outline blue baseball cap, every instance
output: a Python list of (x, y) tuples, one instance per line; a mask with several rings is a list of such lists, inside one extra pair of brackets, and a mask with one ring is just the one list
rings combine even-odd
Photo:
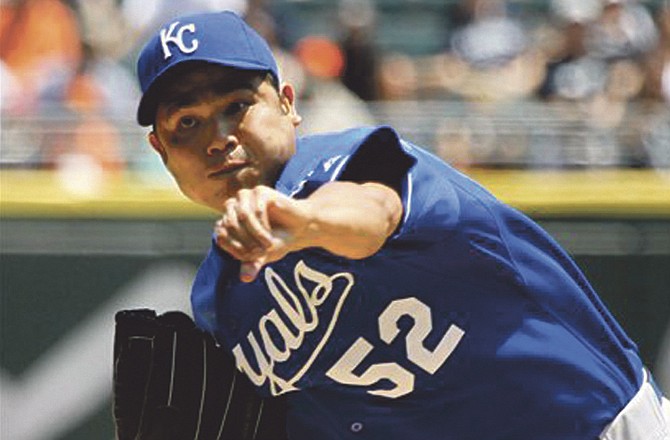
[(269, 71), (279, 82), (279, 73), (277, 64), (272, 52), (266, 41), (237, 14), (230, 11), (195, 14), (176, 18), (166, 24), (149, 40), (140, 53), (137, 64), (137, 73), (140, 84), (142, 95), (137, 111), (137, 121), (142, 126), (148, 126), (154, 122), (160, 91), (156, 86), (159, 79), (175, 66), (192, 61), (202, 61), (245, 70)]

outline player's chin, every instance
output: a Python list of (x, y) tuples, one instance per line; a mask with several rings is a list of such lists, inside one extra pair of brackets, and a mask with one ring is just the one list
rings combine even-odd
[(232, 196), (227, 186), (217, 185), (209, 185), (205, 184), (196, 190), (186, 190), (182, 189), (183, 194), (192, 201), (198, 204), (212, 209), (218, 212), (223, 212), (225, 200)]
[(209, 197), (205, 198), (199, 203), (214, 210), (217, 212), (222, 213), (225, 211), (225, 201), (233, 195), (226, 192), (220, 192), (209, 196)]

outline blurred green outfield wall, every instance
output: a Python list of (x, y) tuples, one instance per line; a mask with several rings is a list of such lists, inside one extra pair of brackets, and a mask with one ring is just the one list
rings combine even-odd
[[(35, 176), (28, 182), (23, 175), (3, 174), (0, 204), (0, 402), (0, 439), (113, 439), (110, 398), (112, 367), (113, 314), (121, 308), (138, 307), (188, 310), (188, 290), (198, 264), (208, 248), (210, 231), (215, 215), (194, 207), (169, 188), (148, 188), (135, 182), (118, 182), (103, 196), (82, 198), (64, 193), (50, 175)], [(571, 252), (626, 331), (637, 341), (644, 359), (658, 377), (669, 381), (670, 363), (665, 365), (661, 345), (670, 325), (670, 180), (667, 176), (630, 174), (577, 175), (473, 172), (474, 176), (502, 198), (525, 211), (535, 218)]]

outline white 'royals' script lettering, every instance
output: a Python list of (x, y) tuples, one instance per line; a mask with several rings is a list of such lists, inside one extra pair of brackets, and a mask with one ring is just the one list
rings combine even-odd
[[(310, 268), (302, 260), (294, 267), (294, 281), (298, 292), (293, 291), (279, 275), (271, 268), (265, 270), (265, 282), (279, 309), (273, 308), (259, 320), (257, 334), (251, 330), (246, 336), (255, 360), (256, 369), (251, 365), (243, 348), (239, 343), (232, 350), (236, 360), (237, 368), (248, 376), (255, 385), (261, 386), (268, 380), (272, 395), (277, 395), (297, 389), (294, 384), (306, 373), (327, 342), (335, 326), (341, 309), (354, 284), (354, 276), (350, 273), (342, 272), (330, 276)], [(334, 297), (334, 310), (317, 345), (302, 367), (290, 377), (284, 378), (277, 375), (274, 370), (275, 364), (285, 362), (291, 354), (301, 346), (307, 334), (312, 332), (320, 325), (320, 317), (317, 308), (326, 302), (330, 297)], [(271, 336), (271, 329), (281, 340), (281, 344), (276, 343)], [(305, 286), (305, 280), (315, 284), (310, 291)], [(336, 280), (341, 280), (337, 285), (338, 289), (334, 292)], [(284, 315), (283, 319), (279, 311)]]
[(161, 43), (165, 59), (171, 58), (172, 54), (168, 45), (170, 42), (177, 46), (180, 51), (184, 53), (191, 53), (198, 49), (199, 45), (199, 41), (195, 38), (192, 39), (190, 47), (184, 43), (184, 32), (188, 31), (192, 34), (195, 34), (196, 28), (194, 23), (183, 25), (177, 31), (176, 29), (180, 22), (173, 22), (167, 29), (161, 29), (160, 34)]
[[(239, 343), (232, 348), (237, 368), (248, 376), (255, 385), (261, 387), (268, 381), (271, 395), (278, 395), (298, 389), (296, 384), (309, 369), (328, 341), (337, 322), (342, 307), (354, 284), (354, 276), (350, 273), (342, 272), (330, 276), (309, 267), (301, 260), (295, 266), (293, 271), (295, 287), (294, 291), (271, 267), (265, 270), (265, 283), (277, 306), (260, 318), (257, 328), (247, 333), (247, 350)], [(432, 310), (415, 296), (393, 300), (378, 317), (379, 340), (390, 345), (400, 334), (399, 320), (409, 316), (413, 322), (405, 337), (406, 359), (419, 367), (432, 376), (442, 367), (458, 346), (466, 332), (454, 324), (450, 325), (437, 344), (431, 349), (424, 344), (433, 330)], [(415, 375), (396, 362), (373, 364), (361, 372), (375, 346), (363, 337), (359, 337), (325, 373), (331, 379), (342, 384), (368, 388), (368, 393), (389, 398), (398, 398), (414, 391)], [(309, 343), (314, 348), (302, 365), (297, 366), (291, 377), (280, 377), (275, 370), (275, 366), (288, 360), (293, 352), (299, 349), (307, 336), (320, 327), (321, 336), (317, 344)], [(383, 380), (389, 381), (394, 386), (374, 389), (370, 387)], [(327, 302), (332, 312), (326, 312), (320, 306)], [(320, 326), (320, 319), (328, 318), (327, 324)], [(306, 287), (305, 281), (312, 283), (311, 291)]]

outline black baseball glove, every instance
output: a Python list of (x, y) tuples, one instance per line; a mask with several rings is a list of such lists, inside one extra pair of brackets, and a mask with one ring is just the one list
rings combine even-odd
[(152, 309), (123, 310), (116, 314), (116, 327), (114, 343), (113, 412), (118, 440), (287, 440), (285, 403), (283, 398), (262, 399), (255, 393), (254, 387), (244, 375), (236, 370), (232, 356), (218, 346), (210, 335), (198, 329), (186, 314), (179, 312), (169, 312), (159, 316)]

